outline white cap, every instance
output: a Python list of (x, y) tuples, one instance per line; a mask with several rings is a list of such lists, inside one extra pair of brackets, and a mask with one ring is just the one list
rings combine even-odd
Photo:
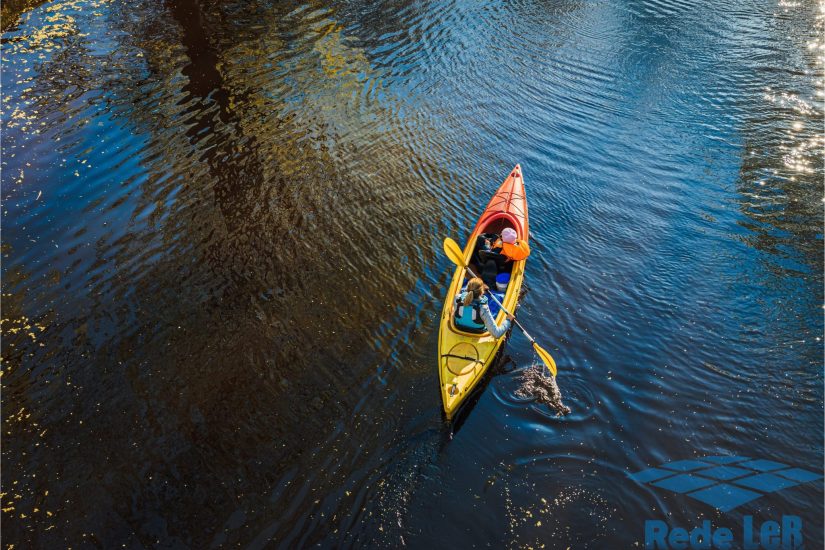
[(503, 229), (501, 236), (503, 242), (511, 244), (515, 243), (517, 236), (517, 234), (515, 230), (509, 227)]

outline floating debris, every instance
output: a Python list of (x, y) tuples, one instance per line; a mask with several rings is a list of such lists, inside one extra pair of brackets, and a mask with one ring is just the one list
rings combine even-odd
[(546, 368), (540, 364), (534, 364), (522, 372), (520, 377), (521, 385), (516, 391), (516, 396), (523, 399), (533, 399), (538, 402), (547, 405), (555, 412), (557, 416), (562, 416), (570, 413), (572, 410), (563, 403), (561, 393), (555, 377), (546, 372)]

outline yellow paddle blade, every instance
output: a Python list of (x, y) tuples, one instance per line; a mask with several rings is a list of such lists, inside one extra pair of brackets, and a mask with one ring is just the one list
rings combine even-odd
[(454, 240), (449, 237), (445, 239), (443, 244), (445, 253), (452, 262), (461, 267), (466, 267), (464, 260), (464, 255), (462, 250)]
[(550, 354), (545, 350), (539, 346), (535, 343), (533, 343), (534, 349), (544, 363), (548, 368), (554, 378), (557, 374), (557, 368), (554, 360)]

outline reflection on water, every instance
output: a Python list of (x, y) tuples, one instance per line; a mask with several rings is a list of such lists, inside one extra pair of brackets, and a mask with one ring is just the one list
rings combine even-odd
[[(735, 3), (680, 4), (671, 2), (357, 3), (57, 0), (43, 4), (4, 4), (2, 129), (3, 531), (14, 547), (126, 546), (440, 546), (444, 540), (503, 541), (513, 548), (551, 539), (557, 546), (639, 541), (638, 518), (667, 512), (677, 519), (711, 514), (707, 508), (626, 484), (624, 472), (698, 453), (760, 453), (808, 469), (822, 463), (822, 116), (824, 11), (806, 3), (760, 2), (744, 10)], [(435, 361), (436, 321), (451, 265), (439, 252), (444, 236), (463, 239), (502, 176), (516, 161), (524, 165), (534, 239), (520, 316), (558, 360), (562, 395), (573, 412), (563, 420), (517, 396), (518, 376), (533, 360), (528, 342), (515, 334), (506, 351), (520, 367), (494, 376), (452, 441), (441, 422)], [(822, 488), (802, 487), (771, 497), (757, 514), (799, 513), (813, 547), (821, 536)]]

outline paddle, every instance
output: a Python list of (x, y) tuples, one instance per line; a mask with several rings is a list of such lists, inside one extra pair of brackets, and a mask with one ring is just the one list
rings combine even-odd
[[(472, 277), (478, 277), (465, 262), (463, 252), (457, 243), (449, 237), (444, 239), (444, 250), (449, 259), (458, 266), (467, 270)], [(557, 368), (554, 360), (549, 353), (538, 345), (517, 319), (513, 315), (513, 321), (520, 329), (532, 345), (537, 354), (553, 376), (557, 376)], [(512, 315), (501, 303), (491, 291), (489, 295), (500, 307), (506, 314)]]

